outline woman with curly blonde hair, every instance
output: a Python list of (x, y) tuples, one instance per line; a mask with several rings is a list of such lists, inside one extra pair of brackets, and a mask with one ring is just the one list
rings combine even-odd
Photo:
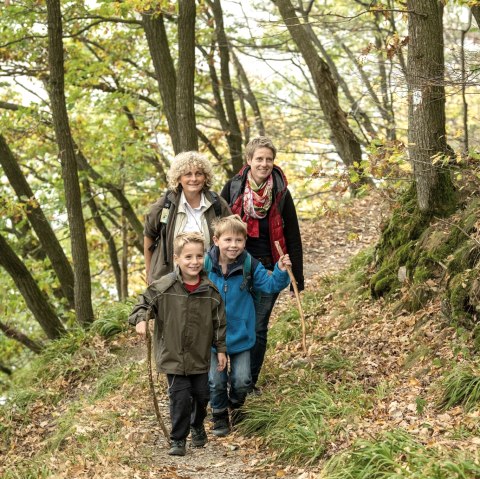
[(204, 237), (207, 250), (213, 242), (213, 234), (211, 226), (212, 220), (219, 216), (227, 216), (231, 214), (229, 207), (225, 200), (210, 190), (213, 178), (213, 169), (207, 158), (198, 151), (181, 152), (174, 158), (167, 175), (169, 190), (166, 195), (153, 204), (145, 218), (144, 233), (144, 251), (146, 271), (146, 276), (148, 284), (173, 270), (173, 240), (179, 234), (185, 232), (200, 232)]

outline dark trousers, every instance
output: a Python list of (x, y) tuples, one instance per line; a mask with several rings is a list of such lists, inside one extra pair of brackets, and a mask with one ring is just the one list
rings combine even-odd
[(253, 386), (255, 386), (262, 367), (267, 345), (267, 336), (269, 319), (276, 301), (278, 297), (278, 293), (269, 294), (265, 293), (257, 293), (254, 297), (255, 310), (256, 314), (256, 342), (254, 346), (251, 350), (251, 373)]
[(203, 373), (184, 376), (178, 375), (167, 374), (168, 391), (170, 402), (170, 415), (172, 427), (170, 437), (171, 440), (179, 440), (186, 439), (190, 431), (190, 427), (201, 427), (207, 414), (206, 410), (209, 399), (209, 394), (208, 373)]

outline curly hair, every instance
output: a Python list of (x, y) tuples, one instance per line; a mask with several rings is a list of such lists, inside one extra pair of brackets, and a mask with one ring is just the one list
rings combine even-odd
[(257, 149), (265, 147), (271, 150), (273, 155), (273, 159), (276, 159), (277, 150), (273, 143), (271, 139), (265, 136), (259, 136), (251, 139), (248, 143), (245, 148), (245, 157), (247, 161), (252, 159), (254, 154)]
[(168, 184), (169, 188), (176, 192), (178, 191), (180, 177), (185, 174), (194, 169), (199, 169), (205, 174), (205, 183), (204, 188), (208, 189), (211, 187), (213, 179), (213, 170), (210, 161), (202, 154), (196, 151), (180, 152), (173, 160), (167, 174)]

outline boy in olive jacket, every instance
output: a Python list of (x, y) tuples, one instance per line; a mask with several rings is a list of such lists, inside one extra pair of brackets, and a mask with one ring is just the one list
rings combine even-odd
[(206, 410), (209, 399), (208, 371), (210, 367), (211, 351), (212, 345), (217, 350), (218, 370), (223, 370), (226, 365), (226, 325), (225, 310), (220, 294), (203, 270), (204, 250), (204, 239), (200, 233), (181, 233), (174, 241), (174, 257), (177, 267), (175, 271), (166, 275), (151, 284), (140, 298), (129, 317), (129, 323), (136, 326), (137, 333), (143, 336), (146, 332), (146, 312), (151, 308), (154, 325), (153, 343), (157, 370), (167, 375), (171, 423), (172, 422), (170, 455), (186, 455), (186, 438), (190, 433), (193, 447), (201, 447), (208, 441), (203, 423), (207, 413)]

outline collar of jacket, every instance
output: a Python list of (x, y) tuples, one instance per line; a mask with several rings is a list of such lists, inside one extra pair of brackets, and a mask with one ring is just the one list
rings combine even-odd
[[(227, 265), (227, 271), (226, 278), (233, 274), (239, 271), (243, 272), (243, 266), (246, 258), (247, 252), (245, 249), (237, 258), (236, 261)], [(212, 270), (219, 274), (223, 275), (222, 269), (219, 263), (219, 249), (217, 245), (212, 245), (208, 253), (212, 259)]]
[[(196, 289), (190, 294), (194, 294), (198, 292), (203, 292), (207, 290), (211, 286), (211, 282), (208, 278), (208, 276), (204, 270), (203, 270), (199, 273), (200, 277), (200, 284), (197, 289)], [(184, 281), (180, 271), (180, 269), (177, 264), (175, 267), (175, 273), (177, 281), (182, 284), (183, 288), (184, 286)]]

